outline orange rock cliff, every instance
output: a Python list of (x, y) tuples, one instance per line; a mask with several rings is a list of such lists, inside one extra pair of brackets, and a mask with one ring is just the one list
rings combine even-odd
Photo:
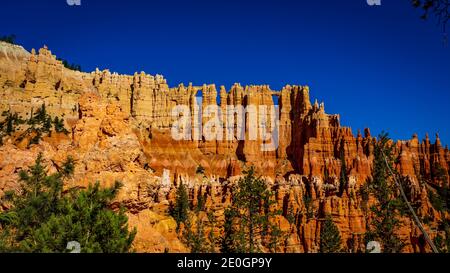
[[(326, 114), (324, 104), (311, 103), (307, 86), (287, 85), (280, 91), (271, 90), (269, 86), (242, 86), (235, 83), (228, 92), (223, 86), (217, 89), (215, 85), (169, 87), (163, 76), (137, 73), (132, 76), (112, 73), (107, 70), (88, 73), (69, 70), (45, 47), (31, 53), (19, 46), (0, 42), (0, 111), (9, 110), (26, 115), (44, 104), (51, 115), (64, 117), (69, 135), (56, 134), (28, 148), (8, 139), (0, 149), (0, 194), (17, 186), (17, 172), (33, 163), (38, 153), (42, 152), (50, 171), (56, 169), (71, 154), (77, 162), (74, 176), (67, 182), (69, 186), (84, 186), (99, 180), (105, 187), (120, 179), (124, 184), (116, 202), (127, 207), (131, 225), (139, 228), (135, 244), (136, 250), (146, 252), (161, 252), (166, 251), (183, 252), (187, 250), (177, 237), (175, 220), (168, 215), (169, 205), (174, 201), (176, 185), (182, 181), (188, 185), (190, 200), (194, 206), (198, 195), (206, 197), (206, 209), (211, 212), (219, 223), (224, 221), (223, 213), (230, 199), (230, 187), (248, 166), (255, 166), (258, 173), (264, 176), (276, 193), (277, 206), (284, 212), (280, 225), (289, 235), (283, 252), (317, 252), (319, 248), (320, 229), (323, 214), (331, 214), (341, 233), (343, 246), (355, 251), (361, 249), (366, 220), (359, 189), (370, 178), (373, 162), (373, 138), (368, 129), (354, 137), (350, 128), (340, 126), (339, 116)], [(261, 151), (261, 141), (232, 139), (208, 141), (203, 138), (177, 141), (172, 138), (170, 130), (175, 121), (171, 110), (178, 105), (187, 105), (192, 111), (198, 105), (197, 98), (201, 93), (202, 105), (216, 104), (223, 109), (228, 105), (274, 105), (273, 96), (279, 97), (279, 147), (273, 151)], [(396, 168), (407, 180), (407, 190), (413, 201), (419, 205), (418, 215), (430, 217), (427, 229), (433, 238), (437, 235), (435, 228), (441, 217), (429, 203), (426, 186), (419, 180), (424, 176), (437, 185), (443, 182), (435, 179), (436, 166), (442, 167), (448, 174), (450, 158), (448, 148), (441, 145), (438, 135), (435, 143), (430, 143), (428, 136), (421, 142), (415, 134), (412, 140), (395, 142), (399, 158)], [(421, 233), (412, 221), (406, 219), (400, 235), (408, 242), (407, 252), (430, 251), (420, 238)], [(307, 217), (303, 197), (306, 192), (312, 197), (313, 217)], [(342, 152), (345, 159), (348, 185), (340, 185)], [(196, 174), (196, 168), (201, 165), (205, 170), (205, 174)], [(292, 212), (295, 220), (290, 222), (285, 218)], [(200, 119), (203, 126), (207, 119)]]

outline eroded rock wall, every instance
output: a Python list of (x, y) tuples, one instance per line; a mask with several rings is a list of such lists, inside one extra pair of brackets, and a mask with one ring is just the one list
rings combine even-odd
[[(296, 252), (318, 252), (321, 225), (325, 215), (331, 214), (341, 233), (344, 246), (355, 251), (362, 248), (362, 236), (366, 230), (367, 210), (359, 191), (370, 177), (373, 164), (373, 138), (368, 129), (354, 136), (350, 128), (340, 126), (338, 115), (326, 115), (324, 103), (311, 103), (308, 86), (287, 85), (280, 91), (271, 90), (269, 86), (243, 86), (235, 83), (228, 92), (222, 85), (218, 90), (215, 85), (169, 87), (166, 80), (160, 75), (152, 76), (141, 72), (131, 76), (97, 70), (91, 73), (73, 71), (64, 67), (46, 47), (30, 53), (21, 47), (0, 42), (0, 111), (9, 110), (18, 112), (25, 116), (45, 103), (48, 111), (51, 115), (64, 117), (70, 133), (66, 135), (56, 134), (29, 148), (16, 145), (11, 139), (0, 147), (0, 194), (15, 187), (19, 170), (31, 165), (39, 152), (43, 152), (50, 171), (55, 170), (69, 154), (78, 162), (75, 175), (66, 185), (84, 187), (98, 180), (106, 187), (119, 180), (125, 183), (116, 204), (124, 204), (129, 210), (131, 224), (140, 228), (136, 244), (139, 251), (187, 251), (176, 237), (174, 220), (168, 216), (169, 205), (174, 201), (176, 187), (182, 180), (188, 185), (191, 205), (195, 206), (200, 194), (206, 198), (206, 210), (212, 211), (218, 222), (223, 221), (223, 213), (231, 198), (232, 185), (240, 176), (245, 168), (251, 165), (270, 183), (275, 193), (278, 208), (284, 212), (279, 224), (289, 235), (281, 251)], [(207, 117), (192, 117), (192, 133), (187, 140), (174, 140), (170, 130), (176, 119), (172, 114), (173, 106), (184, 105), (193, 112), (197, 108), (202, 111), (209, 105), (217, 105), (224, 120), (223, 129), (227, 126), (227, 106), (256, 106), (257, 115), (265, 115), (257, 109), (259, 105), (273, 106), (277, 96), (279, 108), (279, 144), (276, 150), (266, 151), (261, 150), (262, 140), (239, 139), (236, 131), (230, 139), (210, 140), (195, 135), (195, 131), (205, 126), (208, 121)], [(407, 192), (419, 206), (418, 213), (431, 219), (427, 226), (432, 236), (436, 236), (434, 229), (442, 216), (430, 205), (424, 178), (429, 184), (442, 186), (442, 181), (436, 177), (440, 168), (448, 174), (450, 159), (449, 147), (443, 147), (438, 136), (433, 144), (427, 135), (421, 142), (415, 134), (411, 140), (395, 142), (395, 147), (399, 157), (395, 167), (407, 180)], [(400, 234), (408, 243), (407, 252), (423, 251), (427, 248), (419, 241), (420, 232), (407, 218)], [(305, 194), (312, 197), (312, 215), (308, 213), (304, 198)], [(347, 182), (346, 186), (339, 183), (344, 160)], [(260, 130), (260, 124), (251, 123), (247, 114), (246, 132), (253, 126)], [(196, 168), (201, 165), (206, 171), (197, 175)], [(198, 102), (200, 93), (202, 104)]]

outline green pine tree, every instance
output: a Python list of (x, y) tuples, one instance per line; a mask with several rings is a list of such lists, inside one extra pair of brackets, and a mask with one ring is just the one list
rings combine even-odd
[(323, 253), (337, 253), (341, 251), (341, 238), (340, 233), (338, 228), (333, 221), (332, 217), (329, 215), (327, 215), (324, 222), (321, 227), (320, 240), (320, 252)]
[(379, 141), (374, 143), (374, 165), (372, 173), (372, 179), (368, 182), (367, 189), (369, 193), (375, 197), (377, 203), (369, 208), (373, 216), (370, 222), (367, 223), (367, 230), (365, 237), (367, 242), (374, 240), (379, 242), (382, 246), (382, 251), (386, 253), (400, 253), (406, 244), (398, 237), (397, 232), (402, 224), (399, 218), (401, 211), (404, 207), (402, 200), (394, 194), (398, 191), (395, 184), (392, 180), (395, 178), (391, 175), (391, 170), (395, 172), (392, 166), (390, 171), (387, 165), (394, 166), (394, 147), (390, 142), (388, 135), (384, 133), (379, 136)]
[(216, 226), (216, 220), (213, 213), (211, 211), (207, 214), (210, 227), (210, 230), (208, 234), (208, 244), (209, 242), (208, 251), (210, 253), (215, 253), (216, 251), (216, 247), (217, 239), (214, 233)]
[(205, 200), (206, 198), (199, 192), (197, 196), (197, 204), (195, 208), (195, 212), (198, 213), (201, 211), (203, 211), (205, 208)]
[(444, 237), (439, 234), (435, 237), (434, 242), (437, 247), (439, 251), (439, 253), (450, 253), (450, 220), (446, 219), (443, 219), (439, 224), (438, 229), (439, 231), (443, 231), (444, 235)]
[[(207, 212), (207, 220), (204, 220), (201, 213), (195, 213), (195, 218), (192, 213), (191, 213), (184, 223), (184, 227), (181, 240), (191, 251), (191, 253), (216, 253), (216, 243), (217, 241), (214, 232), (216, 225), (216, 221), (212, 212)], [(206, 227), (210, 231), (206, 232)]]
[(314, 218), (314, 210), (312, 197), (306, 192), (303, 196), (303, 202), (305, 206), (306, 211), (306, 215), (307, 221)]
[[(6, 136), (11, 136), (20, 129), (21, 133), (16, 140), (20, 141), (27, 137), (30, 137), (29, 146), (33, 144), (38, 144), (44, 135), (51, 136), (52, 130), (59, 133), (69, 134), (68, 130), (64, 126), (64, 119), (58, 117), (52, 118), (47, 112), (45, 104), (42, 104), (40, 108), (35, 113), (31, 111), (29, 120), (22, 119), (17, 113), (13, 113), (8, 110), (3, 112), (1, 116), (4, 117), (0, 122), (0, 145), (2, 145), (3, 139)], [(24, 126), (19, 128), (22, 124)]]
[(61, 58), (57, 58), (57, 60), (62, 62), (63, 66), (68, 69), (76, 71), (80, 71), (81, 72), (82, 70), (80, 65), (74, 64), (69, 63), (67, 60)]
[(202, 165), (199, 165), (198, 167), (197, 165), (196, 174), (204, 174), (205, 173), (205, 169)]
[(275, 252), (280, 240), (281, 232), (273, 220), (276, 215), (280, 215), (280, 211), (272, 211), (273, 198), (273, 194), (263, 179), (256, 177), (254, 168), (250, 168), (249, 170), (244, 172), (245, 176), (239, 180), (237, 185), (233, 190), (232, 204), (225, 210), (225, 216), (224, 235), (222, 241), (222, 252), (247, 253), (252, 253), (265, 251), (260, 247), (265, 244), (266, 248), (271, 252)]
[(206, 235), (203, 221), (197, 216), (195, 228), (193, 226), (190, 217), (185, 222), (185, 228), (183, 231), (183, 241), (187, 247), (191, 250), (191, 253), (207, 253), (209, 252), (207, 236)]
[(174, 218), (179, 226), (180, 223), (185, 223), (189, 216), (188, 214), (189, 212), (189, 200), (187, 192), (185, 185), (181, 182), (177, 188), (176, 197), (175, 203), (171, 209), (171, 214)]
[(347, 189), (348, 184), (347, 179), (347, 172), (345, 156), (345, 143), (344, 139), (341, 140), (340, 153), (341, 170), (340, 175), (340, 181), (339, 196), (342, 196), (343, 192)]
[(56, 116), (53, 120), (53, 124), (54, 128), (57, 133), (62, 133), (67, 134), (69, 133), (67, 129), (64, 126), (64, 119)]
[(128, 219), (123, 210), (116, 212), (108, 208), (122, 185), (118, 182), (111, 188), (100, 189), (99, 182), (85, 190), (71, 189), (66, 195), (63, 191), (63, 180), (72, 174), (74, 161), (69, 158), (60, 171), (48, 176), (41, 153), (36, 160), (35, 164), (25, 171), (20, 171), (20, 194), (12, 193), (7, 194), (4, 201), (12, 205), (10, 209), (0, 214), (0, 252), (69, 252), (66, 248), (68, 242), (75, 241), (80, 243), (82, 252), (129, 252), (137, 230), (129, 231), (127, 223)]
[(6, 110), (8, 111), (3, 111), (1, 116), (4, 117), (0, 122), (0, 145), (4, 144), (3, 143), (3, 138), (6, 136), (10, 136), (14, 134), (20, 125), (24, 124), (26, 122), (16, 113), (11, 113), (10, 110)]

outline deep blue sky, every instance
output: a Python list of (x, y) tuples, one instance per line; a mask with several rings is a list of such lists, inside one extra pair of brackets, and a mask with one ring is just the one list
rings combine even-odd
[(286, 84), (310, 85), (312, 99), (324, 100), (327, 113), (340, 113), (342, 125), (355, 129), (370, 127), (373, 135), (385, 130), (395, 139), (409, 139), (416, 131), (422, 139), (427, 131), (433, 141), (435, 132), (439, 132), (444, 144), (450, 141), (449, 115), (450, 89), (450, 46), (444, 47), (442, 31), (433, 21), (425, 22), (419, 19), (421, 12), (411, 7), (410, 0), (382, 0), (382, 5), (377, 7), (367, 5), (365, 0), (312, 0), (308, 1), (264, 0), (182, 0), (178, 1), (164, 0), (139, 1), (135, 0), (81, 0), (81, 7), (69, 7), (64, 0), (1, 0), (0, 35), (15, 33), (17, 41), (29, 50), (47, 44), (54, 54), (81, 65), (85, 71), (108, 68), (112, 71), (129, 74), (142, 70), (151, 74), (163, 74), (168, 80), (170, 86), (192, 82), (197, 85), (210, 82), (229, 87), (235, 82), (243, 84), (268, 84), (275, 90)]

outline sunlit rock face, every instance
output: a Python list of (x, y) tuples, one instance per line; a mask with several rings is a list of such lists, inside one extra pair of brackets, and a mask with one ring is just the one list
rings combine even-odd
[[(242, 86), (236, 83), (228, 91), (222, 86), (218, 88), (213, 84), (200, 86), (182, 85), (170, 88), (163, 76), (140, 73), (133, 75), (121, 75), (104, 70), (87, 73), (67, 69), (46, 47), (28, 52), (22, 47), (0, 42), (0, 111), (8, 110), (20, 113), (24, 118), (45, 103), (49, 115), (63, 117), (69, 134), (55, 134), (30, 147), (17, 143), (13, 137), (4, 139), (4, 145), (0, 146), (0, 194), (17, 187), (18, 171), (32, 164), (38, 153), (42, 152), (49, 171), (54, 172), (70, 154), (77, 162), (74, 177), (67, 181), (67, 187), (84, 187), (98, 180), (103, 186), (112, 185), (117, 179), (125, 184), (113, 206), (127, 206), (131, 225), (139, 228), (135, 244), (136, 250), (145, 252), (188, 251), (177, 238), (176, 225), (168, 213), (170, 204), (174, 202), (176, 186), (181, 182), (187, 185), (192, 206), (196, 205), (199, 195), (205, 196), (206, 211), (211, 211), (219, 224), (214, 231), (220, 236), (224, 210), (230, 202), (233, 185), (248, 166), (255, 166), (258, 173), (269, 182), (275, 193), (277, 208), (284, 212), (279, 220), (280, 227), (289, 235), (279, 251), (296, 252), (317, 252), (319, 248), (320, 228), (325, 215), (331, 214), (341, 233), (343, 246), (354, 251), (363, 249), (363, 235), (366, 230), (367, 212), (359, 190), (370, 178), (373, 165), (373, 144), (375, 140), (368, 129), (354, 136), (350, 128), (340, 126), (339, 116), (326, 114), (324, 103), (311, 103), (308, 86), (288, 85), (276, 92), (268, 86)], [(255, 106), (257, 117), (265, 116), (258, 106), (278, 106), (278, 140), (276, 149), (266, 151), (260, 148), (264, 140), (240, 139), (234, 130), (229, 138), (208, 140), (200, 133), (210, 120), (205, 116), (191, 116), (192, 132), (186, 140), (174, 140), (171, 130), (178, 117), (171, 115), (175, 106), (185, 106), (191, 113), (200, 112), (210, 105), (216, 105), (224, 121), (220, 129), (225, 131), (227, 125), (236, 128), (236, 120), (228, 122), (226, 109), (230, 106)], [(433, 144), (427, 135), (422, 142), (415, 134), (411, 140), (393, 143), (398, 157), (395, 168), (407, 179), (406, 190), (418, 207), (418, 215), (429, 218), (428, 230), (433, 238), (437, 235), (434, 229), (442, 217), (430, 204), (424, 179), (431, 185), (443, 186), (436, 173), (439, 166), (448, 173), (450, 158), (448, 147), (443, 147), (438, 136)], [(430, 251), (419, 239), (421, 231), (405, 217), (401, 235), (408, 243), (405, 252)], [(261, 124), (252, 122), (249, 114), (244, 117), (246, 132), (251, 126), (261, 131)], [(304, 195), (311, 196), (313, 215), (308, 215)], [(339, 183), (344, 161), (348, 184)], [(204, 172), (197, 172), (199, 166), (203, 166)]]

